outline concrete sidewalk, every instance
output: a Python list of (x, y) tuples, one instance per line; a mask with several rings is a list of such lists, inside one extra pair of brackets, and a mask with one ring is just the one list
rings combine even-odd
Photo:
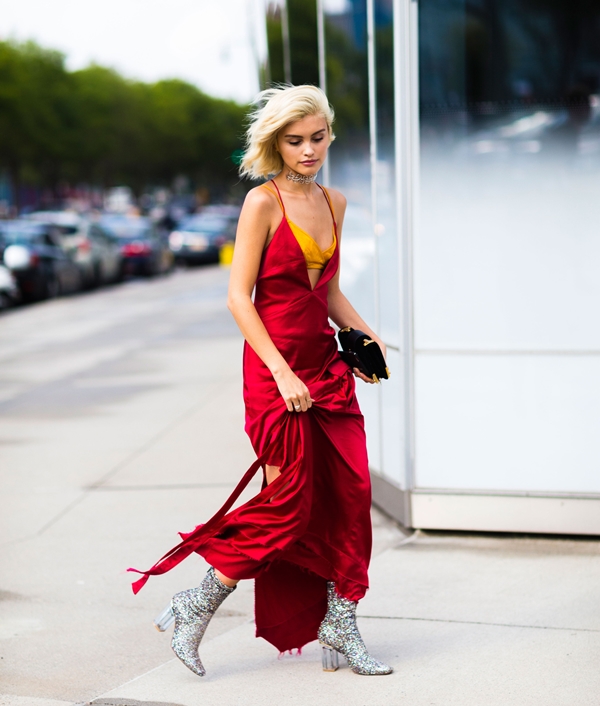
[(334, 674), (321, 671), (318, 644), (307, 645), (301, 656), (279, 658), (271, 646), (253, 637), (253, 625), (248, 622), (208, 642), (200, 651), (209, 675), (201, 679), (189, 672), (175, 659), (92, 702), (96, 705), (163, 704), (189, 706), (223, 703), (250, 706), (269, 704), (375, 706), (406, 704), (413, 706), (447, 705), (508, 706), (597, 706), (600, 702), (600, 615), (598, 598), (600, 559), (597, 542), (428, 535), (380, 554), (373, 563), (371, 592), (360, 606), (360, 627), (370, 651), (396, 668), (390, 677), (368, 678), (354, 675), (345, 665)]
[(165, 576), (152, 579), (138, 596), (132, 596), (126, 566), (148, 567), (177, 540), (176, 531), (189, 529), (217, 509), (254, 457), (243, 431), (240, 368), (241, 340), (225, 311), (226, 272), (209, 269), (49, 303), (0, 318), (0, 491), (3, 497), (0, 602), (0, 706), (62, 706), (87, 703), (106, 706), (301, 705), (428, 706), (598, 706), (600, 702), (600, 542), (588, 540), (425, 534), (411, 537), (374, 510), (375, 540), (370, 592), (359, 607), (361, 631), (373, 655), (394, 665), (394, 675), (376, 678), (355, 676), (344, 664), (337, 673), (322, 673), (318, 645), (307, 645), (301, 656), (279, 658), (275, 649), (252, 635), (252, 582), (243, 582), (213, 619), (200, 651), (209, 675), (198, 679), (171, 656), (169, 637), (152, 629), (152, 619), (176, 591), (197, 584), (207, 566), (194, 556)]

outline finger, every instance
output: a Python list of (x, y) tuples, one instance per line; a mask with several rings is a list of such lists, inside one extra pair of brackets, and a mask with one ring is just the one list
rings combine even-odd
[(293, 401), (293, 408), (295, 412), (299, 412), (302, 411), (302, 406), (300, 400), (296, 399), (294, 400)]
[(311, 406), (312, 408), (313, 402), (312, 398), (308, 398), (307, 402), (307, 406), (310, 410)]
[(289, 412), (293, 412), (294, 410), (294, 406), (292, 401), (287, 399), (286, 404), (287, 409)]
[(373, 379), (368, 377), (361, 372), (358, 368), (355, 368), (355, 375), (365, 382), (370, 384), (374, 384), (374, 380)]
[(355, 367), (353, 370), (355, 376), (363, 380), (368, 382), (369, 380), (362, 372), (361, 370)]
[(302, 412), (306, 412), (308, 409), (308, 403), (306, 398), (304, 397), (300, 399), (301, 409)]

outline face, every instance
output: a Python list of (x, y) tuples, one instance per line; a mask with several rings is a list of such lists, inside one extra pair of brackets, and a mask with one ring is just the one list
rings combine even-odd
[(302, 175), (313, 175), (321, 168), (325, 160), (330, 142), (328, 127), (325, 118), (318, 116), (307, 116), (300, 120), (289, 124), (280, 131), (277, 137), (277, 148), (283, 160), (285, 166)]

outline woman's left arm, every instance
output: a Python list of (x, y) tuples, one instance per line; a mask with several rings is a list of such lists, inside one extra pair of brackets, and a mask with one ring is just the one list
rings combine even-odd
[[(373, 331), (359, 315), (340, 289), (339, 285), (340, 267), (328, 284), (328, 311), (330, 319), (340, 328), (351, 327), (362, 331), (378, 343), (385, 359), (387, 353), (385, 345), (378, 335)], [(346, 199), (339, 193), (330, 191), (337, 216), (337, 225), (338, 247), (339, 249), (346, 204)], [(373, 380), (361, 373), (358, 369), (354, 368), (355, 375), (368, 383), (373, 383)]]

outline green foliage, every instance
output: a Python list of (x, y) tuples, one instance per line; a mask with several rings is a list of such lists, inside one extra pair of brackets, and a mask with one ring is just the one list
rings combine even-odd
[(319, 80), (317, 27), (316, 2), (303, 0), (288, 0), (288, 11), (290, 30), (290, 40), (292, 79), (295, 84), (309, 84), (318, 85)]
[[(351, 39), (342, 31), (326, 21), (326, 62), (328, 97), (335, 110), (336, 119), (334, 128), (340, 145), (368, 129), (368, 92), (366, 52), (355, 47)], [(292, 83), (296, 85), (305, 84), (319, 85), (316, 9), (316, 2), (312, 0), (288, 0), (288, 13), (290, 38)], [(282, 29), (280, 11), (275, 6), (267, 17), (267, 34), (271, 80), (274, 84), (284, 82)]]
[[(315, 85), (319, 84), (316, 2), (304, 0), (287, 0), (290, 41), (291, 69), (291, 80), (294, 85), (310, 84)], [(272, 7), (267, 17), (267, 35), (271, 76), (272, 83), (281, 83), (285, 82), (281, 11), (278, 7)]]
[(64, 69), (63, 58), (59, 53), (45, 50), (30, 42), (20, 45), (0, 42), (0, 165), (7, 169), (17, 183), (24, 167), (37, 179), (45, 181), (57, 173), (57, 163), (72, 145), (72, 131), (74, 127), (74, 105), (70, 77)]
[(368, 75), (366, 51), (356, 47), (348, 36), (343, 31), (326, 22), (326, 62), (328, 97), (335, 111), (336, 117), (334, 128), (339, 141), (337, 145), (341, 146), (365, 135), (368, 131)]
[(266, 23), (267, 39), (269, 59), (270, 79), (273, 84), (283, 83), (285, 81), (284, 68), (284, 62), (282, 32), (281, 15), (278, 9), (275, 13), (268, 13)]
[(241, 147), (245, 108), (232, 102), (209, 97), (195, 87), (180, 80), (166, 80), (151, 84), (127, 80), (114, 71), (97, 65), (75, 72), (67, 72), (62, 55), (42, 48), (33, 43), (0, 42), (0, 169), (7, 169), (15, 186), (24, 181), (53, 188), (62, 180), (106, 186), (125, 182), (138, 191), (148, 184), (167, 185), (176, 175), (185, 174), (199, 185), (214, 186), (221, 189), (237, 180), (235, 166), (230, 156)]

